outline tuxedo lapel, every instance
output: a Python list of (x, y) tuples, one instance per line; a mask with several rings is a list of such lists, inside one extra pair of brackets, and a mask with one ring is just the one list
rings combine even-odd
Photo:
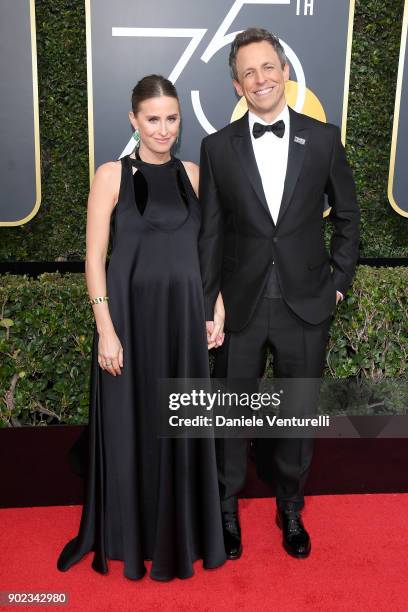
[(249, 132), (248, 111), (242, 118), (234, 122), (234, 131), (231, 137), (233, 146), (236, 152), (241, 165), (254, 190), (267, 213), (269, 218), (273, 222), (263, 189), (261, 177), (257, 165)]
[(294, 111), (289, 107), (290, 119), (290, 126), (289, 143), (287, 167), (281, 204), (277, 221), (277, 225), (281, 222), (282, 218), (287, 210), (291, 201), (298, 178), (301, 171), (305, 155), (308, 145), (308, 130), (304, 125), (302, 116)]

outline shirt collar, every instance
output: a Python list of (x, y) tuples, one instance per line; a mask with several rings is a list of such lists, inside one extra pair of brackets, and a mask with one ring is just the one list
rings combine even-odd
[(267, 123), (266, 121), (259, 117), (251, 111), (248, 111), (249, 128), (252, 135), (252, 129), (255, 122), (257, 122), (263, 125), (270, 125), (280, 120), (283, 120), (287, 129), (289, 122), (289, 114), (288, 105), (286, 104), (280, 114), (275, 118), (271, 124)]

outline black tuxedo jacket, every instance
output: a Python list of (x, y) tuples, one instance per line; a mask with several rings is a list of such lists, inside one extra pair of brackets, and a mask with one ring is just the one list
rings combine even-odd
[[(347, 162), (338, 127), (318, 121), (289, 109), (290, 123), (288, 161), (280, 212), (275, 226), (269, 211), (254, 154), (249, 131), (248, 114), (219, 131), (203, 139), (201, 147), (200, 176), (200, 199), (202, 207), (202, 223), (199, 242), (200, 259), (205, 301), (206, 320), (213, 320), (214, 305), (219, 291), (223, 293), (226, 314), (225, 328), (231, 331), (238, 331), (244, 328), (250, 320), (259, 299), (263, 295), (273, 261), (278, 278), (283, 299), (300, 318), (311, 324), (318, 324), (330, 316), (336, 304), (336, 289), (345, 294), (352, 280), (358, 258), (359, 242), (359, 214), (353, 177)], [(331, 208), (330, 217), (334, 225), (330, 253), (326, 250), (323, 237), (323, 213), (326, 192)]]

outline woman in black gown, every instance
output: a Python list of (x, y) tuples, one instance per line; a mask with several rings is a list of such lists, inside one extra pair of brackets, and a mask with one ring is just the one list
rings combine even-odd
[[(201, 557), (205, 569), (223, 565), (225, 558), (214, 444), (212, 439), (180, 439), (158, 438), (159, 405), (157, 380), (161, 378), (209, 378), (207, 348), (223, 342), (223, 311), (221, 295), (217, 303), (215, 318), (217, 326), (210, 339), (206, 338), (203, 298), (197, 244), (201, 213), (197, 197), (198, 169), (196, 165), (176, 159), (170, 152), (180, 130), (180, 111), (176, 90), (169, 80), (152, 74), (141, 80), (133, 90), (130, 120), (141, 142), (133, 154), (100, 166), (95, 175), (88, 203), (86, 277), (90, 298), (109, 297), (93, 305), (95, 320), (90, 391), (88, 468), (85, 499), (78, 536), (67, 543), (59, 556), (57, 567), (64, 572), (89, 551), (94, 551), (92, 568), (103, 574), (108, 572), (108, 559), (124, 560), (124, 575), (130, 579), (140, 579), (147, 572), (143, 560), (152, 559), (151, 577), (158, 580), (190, 577), (193, 573), (193, 562)], [(106, 276), (105, 262), (109, 236), (113, 242)]]

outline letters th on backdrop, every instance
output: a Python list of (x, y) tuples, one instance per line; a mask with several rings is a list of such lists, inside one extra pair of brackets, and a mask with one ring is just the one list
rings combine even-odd
[(408, 19), (408, 0), (406, 0), (403, 20), (396, 94), (390, 163), (388, 190), (388, 195), (389, 201), (394, 210), (404, 217), (408, 217), (408, 175), (407, 171), (408, 163), (408, 54), (407, 41)]
[(86, 0), (87, 22), (90, 173), (91, 179), (95, 168), (105, 161), (115, 159), (131, 151), (131, 130), (127, 115), (130, 108), (131, 89), (142, 76), (157, 72), (175, 82), (181, 101), (183, 126), (180, 145), (177, 155), (183, 159), (198, 161), (201, 140), (205, 135), (221, 128), (245, 112), (244, 100), (240, 101), (233, 90), (228, 65), (230, 43), (238, 32), (251, 26), (264, 27), (277, 34), (285, 48), (290, 64), (291, 75), (287, 90), (288, 103), (296, 110), (341, 126), (344, 142), (346, 126), (354, 0), (208, 0), (202, 3), (185, 0), (105, 0)]
[(35, 14), (34, 0), (0, 0), (0, 138), (0, 183), (1, 187), (0, 202), (0, 226), (16, 226), (26, 223), (37, 213), (41, 200), (39, 136)]

